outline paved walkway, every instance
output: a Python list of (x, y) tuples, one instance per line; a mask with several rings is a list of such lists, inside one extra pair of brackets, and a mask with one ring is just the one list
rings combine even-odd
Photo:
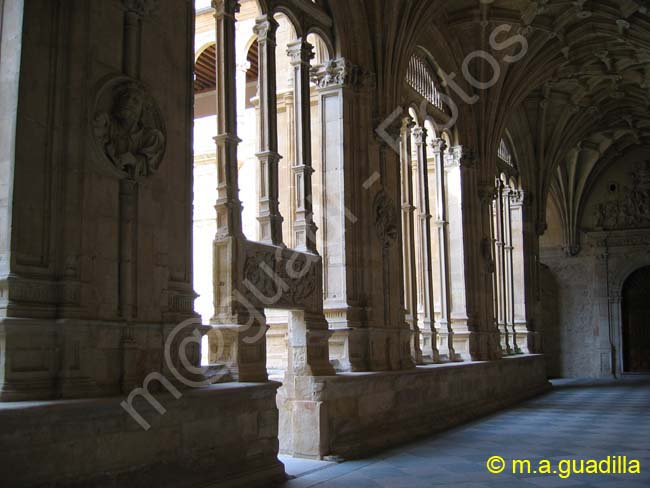
[[(650, 379), (631, 378), (614, 382), (592, 382), (566, 381), (556, 382), (554, 391), (516, 407), (421, 441), (396, 448), (369, 459), (338, 464), (286, 459), (287, 472), (296, 477), (284, 484), (284, 488), (410, 488), (433, 487), (437, 488), (558, 487), (605, 487), (650, 488)], [(561, 460), (577, 460), (576, 468), (580, 468), (580, 460), (601, 460), (618, 455), (626, 455), (628, 460), (637, 459), (640, 463), (640, 475), (590, 474), (572, 474), (564, 480), (558, 475), (569, 466)], [(486, 468), (486, 460), (495, 454), (505, 459), (507, 468), (501, 475), (490, 474)], [(512, 459), (530, 459), (532, 473), (512, 474)], [(548, 460), (557, 474), (534, 474), (540, 460)]]

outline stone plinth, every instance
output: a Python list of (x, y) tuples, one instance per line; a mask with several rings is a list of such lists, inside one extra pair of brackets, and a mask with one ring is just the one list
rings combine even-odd
[(134, 402), (135, 409), (152, 426), (146, 431), (119, 405), (125, 398), (70, 400), (39, 402), (0, 403), (0, 457), (3, 466), (12, 468), (0, 470), (0, 486), (25, 487), (52, 485), (70, 487), (116, 487), (125, 488), (138, 486), (175, 487), (216, 486), (220, 487), (267, 486), (275, 481), (284, 479), (284, 467), (277, 459), (278, 413), (275, 404), (276, 389), (280, 385), (272, 382), (265, 384), (224, 384), (202, 389), (185, 391), (178, 400), (171, 395), (154, 395), (166, 411), (162, 416), (141, 397)]

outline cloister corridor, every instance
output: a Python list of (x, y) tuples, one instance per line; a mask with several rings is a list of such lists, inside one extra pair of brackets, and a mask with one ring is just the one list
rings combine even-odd
[[(287, 473), (294, 478), (280, 486), (284, 488), (421, 488), (564, 487), (641, 488), (650, 486), (650, 473), (643, 469), (650, 461), (650, 377), (629, 377), (615, 382), (604, 380), (553, 380), (554, 388), (548, 393), (512, 408), (477, 420), (442, 433), (380, 453), (371, 458), (341, 463), (311, 461), (282, 457)], [(509, 462), (513, 459), (529, 459), (533, 467), (542, 459), (550, 460), (554, 467), (562, 460), (602, 460), (610, 456), (622, 455), (640, 460), (641, 474), (596, 475), (574, 474), (561, 478), (559, 474), (512, 474), (511, 464), (502, 474), (490, 474), (486, 468), (486, 460), (492, 455), (499, 455)]]

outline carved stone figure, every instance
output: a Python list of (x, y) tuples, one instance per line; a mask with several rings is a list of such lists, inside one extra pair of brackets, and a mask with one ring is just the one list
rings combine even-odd
[(394, 202), (383, 190), (376, 195), (374, 208), (375, 210), (375, 224), (378, 237), (383, 240), (384, 247), (390, 247), (392, 243), (396, 240), (398, 235), (397, 221), (397, 210)]
[(650, 161), (638, 164), (632, 176), (633, 188), (625, 187), (617, 198), (595, 205), (596, 227), (608, 230), (617, 229), (626, 229), (650, 226)]
[(104, 154), (116, 169), (134, 179), (148, 176), (157, 170), (165, 151), (165, 137), (160, 117), (154, 103), (141, 86), (134, 82), (119, 83), (114, 89), (112, 100), (108, 111), (101, 111), (96, 113), (93, 125), (93, 132)]

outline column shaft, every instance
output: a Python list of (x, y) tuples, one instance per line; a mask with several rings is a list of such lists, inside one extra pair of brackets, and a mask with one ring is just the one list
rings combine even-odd
[(401, 131), (401, 152), (400, 157), (401, 163), (402, 211), (402, 233), (404, 280), (404, 299), (406, 315), (406, 320), (413, 335), (411, 339), (411, 352), (416, 363), (421, 365), (423, 360), (420, 342), (420, 332), (418, 322), (417, 273), (416, 256), (416, 244), (414, 215), (415, 211), (414, 197), (411, 138), (411, 131), (414, 126), (412, 118), (408, 117), (403, 120)]
[(216, 38), (216, 92), (217, 136), (214, 138), (217, 146), (217, 201), (215, 207), (217, 214), (217, 238), (242, 236), (242, 207), (238, 194), (237, 146), (240, 140), (237, 136), (237, 113), (235, 43), (235, 16), (240, 7), (238, 0), (213, 0), (212, 5), (215, 10)]
[(419, 188), (419, 197), (418, 217), (421, 230), (421, 238), (419, 244), (422, 268), (423, 282), (424, 327), (432, 332), (430, 350), (425, 352), (431, 354), (432, 362), (439, 362), (439, 355), (437, 345), (437, 335), (434, 323), (434, 307), (432, 261), (431, 256), (431, 219), (429, 193), (426, 145), (426, 129), (417, 126), (412, 131), (416, 147)]
[(259, 236), (261, 241), (277, 245), (283, 245), (282, 228), (283, 219), (279, 209), (279, 172), (278, 165), (280, 158), (278, 151), (276, 65), (276, 35), (279, 24), (270, 16), (257, 17), (254, 32), (257, 36), (259, 57), (258, 63), (259, 69), (258, 91), (259, 105), (258, 123), (259, 145), (259, 151), (257, 155), (260, 170), (259, 191), (260, 196), (258, 220), (259, 224)]
[(313, 220), (312, 189), (312, 173), (313, 175), (311, 148), (310, 89), (310, 62), (314, 55), (312, 46), (301, 38), (288, 44), (288, 53), (293, 71), (294, 107), (296, 150), (296, 156), (292, 170), (294, 179), (296, 203), (296, 210), (294, 230), (294, 242), (296, 249), (316, 253), (316, 226)]
[(449, 360), (453, 361), (457, 359), (454, 346), (454, 334), (450, 318), (451, 302), (449, 256), (449, 242), (447, 208), (444, 161), (446, 149), (446, 143), (441, 139), (432, 140), (431, 147), (434, 155), (435, 163), (436, 209), (436, 225), (438, 245), (440, 312), (439, 324), (440, 330), (446, 330), (448, 334), (447, 341)]

